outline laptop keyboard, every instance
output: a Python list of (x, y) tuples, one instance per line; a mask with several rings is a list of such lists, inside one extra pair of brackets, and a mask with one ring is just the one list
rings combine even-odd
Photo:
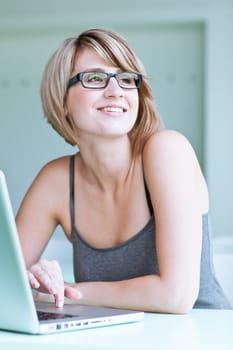
[(53, 313), (47, 312), (37, 311), (37, 315), (39, 320), (41, 321), (48, 320), (54, 320), (59, 319), (72, 318), (73, 316), (71, 315), (59, 313)]

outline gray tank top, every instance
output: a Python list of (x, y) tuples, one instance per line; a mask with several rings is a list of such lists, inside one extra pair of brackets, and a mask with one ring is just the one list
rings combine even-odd
[[(74, 208), (74, 156), (71, 156), (70, 169), (70, 204), (72, 231), (73, 257), (74, 276), (76, 282), (97, 281), (113, 281), (124, 280), (136, 277), (153, 274), (159, 274), (157, 257), (155, 236), (156, 228), (154, 215), (148, 191), (146, 187), (149, 207), (151, 211), (151, 217), (145, 227), (128, 240), (123, 243), (111, 248), (97, 249), (88, 244), (79, 234), (75, 227)], [(203, 233), (201, 262), (200, 285), (199, 294), (194, 306), (196, 308), (228, 309), (232, 308), (215, 276), (212, 258), (212, 254), (209, 234), (208, 213), (202, 217), (202, 229)]]

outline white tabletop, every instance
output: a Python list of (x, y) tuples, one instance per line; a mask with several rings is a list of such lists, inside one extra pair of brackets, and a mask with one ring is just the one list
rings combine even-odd
[(210, 349), (227, 350), (233, 349), (233, 310), (193, 310), (189, 315), (145, 314), (145, 320), (136, 323), (91, 329), (50, 335), (36, 336), (0, 331), (0, 348), (5, 350), (9, 349), (24, 350), (30, 349), (35, 350), (58, 350), (62, 349), (67, 350), (71, 349), (86, 350), (97, 349), (106, 350), (139, 350), (155, 349), (164, 350), (195, 350)]

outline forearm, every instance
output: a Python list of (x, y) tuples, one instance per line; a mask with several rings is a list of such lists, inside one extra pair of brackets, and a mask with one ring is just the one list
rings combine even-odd
[(149, 275), (147, 276), (139, 277), (132, 279), (122, 281), (110, 282), (88, 282), (75, 284), (75, 287), (81, 292), (82, 297), (79, 303), (89, 305), (104, 306), (118, 308), (123, 308), (147, 311), (150, 312), (177, 313), (186, 313), (193, 307), (193, 297), (189, 295), (188, 290), (181, 290), (181, 288), (174, 288), (156, 275)]

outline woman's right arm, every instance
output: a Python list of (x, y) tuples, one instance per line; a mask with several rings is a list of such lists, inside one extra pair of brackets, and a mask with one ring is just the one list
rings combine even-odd
[(18, 230), (22, 249), (27, 269), (38, 261), (45, 248), (55, 229), (58, 224), (59, 216), (59, 180), (54, 176), (55, 170), (54, 168), (55, 164), (49, 163), (40, 171), (28, 190), (23, 200), (16, 217), (16, 223)]
[[(69, 165), (68, 156), (51, 162), (44, 166), (35, 179), (27, 192), (16, 216), (16, 223), (27, 270), (30, 286), (40, 292), (51, 294), (54, 296), (56, 306), (59, 307), (63, 306), (64, 300), (64, 296), (66, 293), (61, 269), (57, 261), (39, 260), (57, 225), (60, 224), (65, 228), (67, 232), (70, 232), (69, 207)], [(69, 293), (76, 299), (80, 297), (78, 292), (69, 287)]]

